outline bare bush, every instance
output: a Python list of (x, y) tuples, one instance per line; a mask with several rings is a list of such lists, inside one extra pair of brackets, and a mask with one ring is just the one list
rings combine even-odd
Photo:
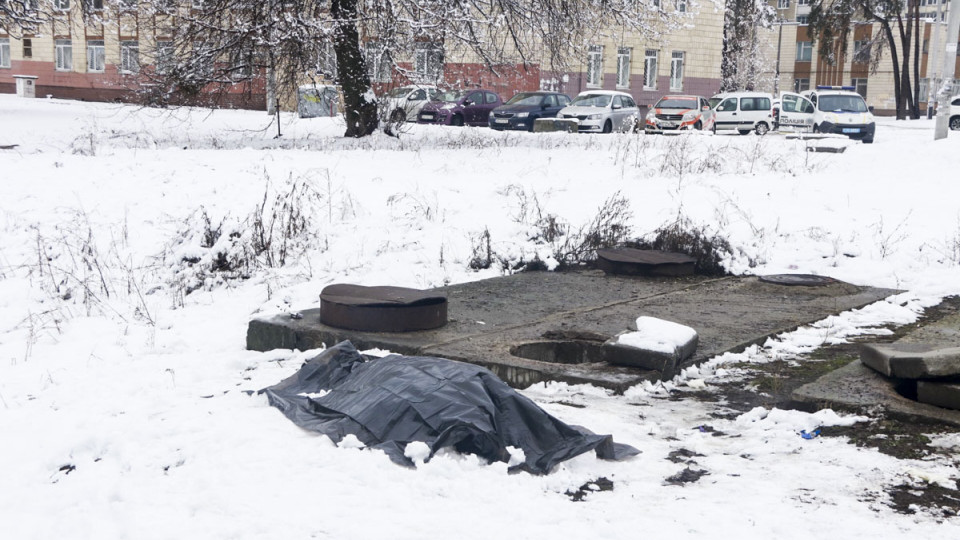
[(714, 233), (706, 226), (696, 226), (688, 219), (681, 216), (674, 221), (658, 229), (652, 241), (644, 240), (636, 240), (629, 245), (639, 249), (649, 249), (683, 253), (695, 258), (695, 273), (703, 275), (720, 276), (729, 274), (723, 266), (723, 260), (732, 255), (733, 251), (729, 241), (718, 233)]

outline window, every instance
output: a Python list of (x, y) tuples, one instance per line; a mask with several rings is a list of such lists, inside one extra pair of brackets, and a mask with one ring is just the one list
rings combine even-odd
[(679, 12), (683, 13), (687, 12), (687, 0), (676, 0), (676, 10)]
[(174, 47), (172, 41), (158, 41), (155, 65), (157, 73), (162, 74), (168, 73), (174, 65)]
[(929, 78), (921, 78), (919, 82), (919, 89), (917, 99), (917, 101), (927, 101), (929, 98)]
[(100, 40), (87, 41), (87, 72), (103, 72), (105, 68), (105, 52), (104, 41)]
[(644, 89), (652, 90), (656, 88), (657, 80), (658, 58), (658, 50), (645, 50), (644, 71), (644, 81), (643, 85)]
[(796, 22), (800, 25), (808, 25), (809, 17), (808, 15), (798, 15), (796, 18)]
[(443, 69), (443, 50), (441, 45), (436, 43), (426, 43), (416, 49), (415, 58), (415, 71), (420, 81), (431, 82), (439, 81), (442, 75)]
[(369, 76), (372, 81), (383, 82), (389, 82), (391, 78), (392, 64), (388, 53), (378, 41), (369, 41), (364, 44), (365, 59)]
[(683, 84), (684, 52), (680, 51), (673, 51), (671, 60), (670, 83), (670, 91), (677, 91), (682, 90)]
[(0, 68), (11, 68), (10, 43), (9, 38), (0, 38)]
[(587, 86), (602, 86), (602, 61), (603, 47), (598, 45), (593, 45), (588, 48), (587, 69)]
[(855, 87), (855, 91), (862, 97), (866, 100), (867, 94), (867, 86), (868, 78), (853, 78), (851, 84), (851, 85)]
[(633, 108), (637, 107), (636, 103), (635, 102), (632, 98), (633, 97), (622, 96), (622, 103), (625, 108)]
[(123, 11), (133, 11), (137, 9), (138, 0), (119, 0), (120, 9)]
[(192, 0), (191, 5), (192, 9), (199, 10), (203, 9), (204, 5), (204, 0)]
[(55, 0), (53, 2), (55, 10), (60, 11), (69, 11), (70, 7), (70, 0)]
[(334, 47), (332, 41), (327, 41), (320, 46), (318, 53), (318, 57), (315, 63), (316, 71), (321, 74), (330, 81), (336, 81), (338, 76), (337, 62)]
[(790, 0), (778, 0), (777, 10), (778, 9), (788, 9), (790, 6)]
[(23, 58), (32, 58), (32, 39), (28, 38), (24, 38), (22, 43), (23, 47)]
[(243, 47), (238, 50), (230, 53), (230, 62), (229, 73), (231, 78), (235, 80), (244, 80), (250, 78), (253, 72), (254, 57), (252, 48), (247, 47)]
[(806, 6), (810, 5), (810, 0), (797, 0), (797, 6)]
[(617, 66), (617, 87), (624, 88), (629, 88), (630, 84), (630, 66), (632, 53), (632, 49), (627, 47), (618, 47)]
[(55, 69), (59, 71), (68, 71), (72, 70), (72, 47), (71, 40), (57, 39), (55, 42)]
[(745, 97), (740, 100), (740, 109), (743, 111), (768, 111), (772, 109), (770, 99), (763, 97)]
[(922, 46), (922, 50), (923, 54), (928, 54), (929, 52), (929, 39), (924, 39), (923, 42)]
[(154, 3), (157, 11), (163, 13), (172, 13), (176, 10), (177, 6), (177, 0), (157, 0)]
[(869, 40), (858, 40), (854, 42), (853, 62), (858, 63), (868, 63), (871, 56), (871, 45)]
[(806, 91), (810, 89), (810, 82), (809, 78), (798, 78), (794, 80), (794, 92), (798, 93)]
[(797, 43), (796, 61), (801, 62), (808, 62), (812, 60), (812, 42), (808, 41), (801, 41)]
[(738, 99), (736, 98), (727, 98), (716, 107), (716, 111), (720, 112), (733, 111), (737, 111)]
[(126, 73), (135, 73), (139, 72), (139, 41), (122, 41), (120, 49), (121, 56), (120, 71)]
[(92, 12), (99, 12), (103, 10), (103, 0), (81, 0), (81, 4), (84, 10), (89, 13)]
[(495, 94), (488, 92), (486, 93), (485, 94), (485, 103), (488, 104), (494, 104), (498, 102), (499, 100), (496, 94)]

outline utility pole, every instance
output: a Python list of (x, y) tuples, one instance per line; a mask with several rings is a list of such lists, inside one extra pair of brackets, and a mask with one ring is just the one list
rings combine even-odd
[(937, 64), (939, 49), (940, 31), (943, 24), (942, 17), (943, 4), (945, 0), (937, 0), (937, 10), (936, 17), (934, 21), (933, 37), (932, 41), (933, 45), (931, 58), (928, 64), (928, 74), (927, 119), (932, 119), (934, 111), (934, 102), (936, 98), (936, 88), (937, 81), (941, 80), (938, 63)]
[(774, 99), (778, 99), (779, 93), (780, 69), (781, 52), (782, 42), (782, 35), (784, 19), (782, 15), (779, 18), (779, 24), (778, 41), (776, 61), (776, 66), (774, 86)]
[(958, 40), (960, 40), (960, 6), (960, 0), (951, 0), (946, 36), (945, 52), (943, 62), (942, 80), (938, 96), (938, 108), (936, 117), (935, 140), (939, 140), (947, 137), (951, 94), (953, 90), (953, 82), (957, 53)]

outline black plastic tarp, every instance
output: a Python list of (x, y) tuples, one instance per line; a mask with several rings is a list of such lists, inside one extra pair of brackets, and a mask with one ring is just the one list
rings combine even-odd
[(640, 451), (630, 446), (613, 442), (612, 436), (594, 434), (583, 428), (567, 425), (544, 411), (529, 399), (517, 393), (487, 369), (479, 366), (440, 358), (392, 355), (381, 358), (364, 358), (349, 341), (344, 341), (308, 361), (297, 373), (274, 386), (264, 389), (271, 404), (302, 428), (325, 434), (337, 443), (351, 433), (368, 447), (383, 450), (396, 463), (413, 465), (403, 452), (408, 443), (421, 440), (430, 447), (432, 455), (442, 448), (451, 447), (462, 453), (474, 453), (490, 461), (509, 461), (508, 446), (523, 449), (525, 462), (511, 468), (538, 474), (548, 473), (556, 464), (594, 449), (600, 458), (617, 460), (636, 455)]

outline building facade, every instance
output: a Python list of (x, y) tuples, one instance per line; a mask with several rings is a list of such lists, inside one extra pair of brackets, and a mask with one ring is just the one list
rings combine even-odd
[[(536, 62), (498, 67), (494, 73), (470, 53), (445, 50), (442, 44), (424, 43), (416, 48), (411, 58), (393, 59), (388, 51), (379, 50), (374, 39), (366, 39), (364, 46), (371, 77), (377, 92), (411, 82), (434, 82), (444, 87), (461, 88), (485, 87), (498, 92), (505, 101), (517, 92), (541, 89), (557, 90), (572, 96), (589, 89), (621, 90), (630, 93), (641, 107), (648, 107), (663, 95), (673, 93), (711, 95), (719, 89), (723, 31), (723, 10), (710, 3), (697, 4), (691, 0), (651, 0), (659, 10), (683, 17), (684, 25), (652, 41), (628, 31), (603, 33), (619, 37), (597, 38), (594, 42), (582, 44), (583, 56), (568, 72), (546, 71)], [(103, 0), (34, 0), (49, 16), (47, 22), (14, 35), (0, 32), (0, 92), (14, 93), (16, 76), (35, 76), (36, 95), (96, 101), (142, 101), (165, 60), (174, 54), (171, 30), (177, 10), (192, 9), (192, 4), (167, 3), (164, 9), (157, 10), (156, 3), (138, 4), (137, 0), (124, 0), (104, 6)], [(267, 74), (258, 72), (236, 83), (216, 105), (257, 109), (266, 108)], [(326, 47), (326, 66), (309, 77), (320, 82), (335, 82), (336, 72), (331, 47)], [(287, 99), (279, 100), (284, 108), (295, 109), (287, 91)]]
[[(877, 66), (871, 66), (871, 42), (883, 31), (877, 23), (856, 23), (847, 37), (846, 54), (838, 54), (834, 63), (829, 63), (818, 55), (818, 45), (810, 36), (807, 23), (810, 11), (810, 0), (768, 0), (776, 8), (779, 22), (771, 28), (759, 32), (760, 38), (766, 45), (762, 50), (774, 67), (772, 91), (805, 91), (820, 85), (852, 86), (861, 94), (877, 115), (894, 115), (896, 110), (895, 85), (892, 60), (888, 49), (884, 51)], [(920, 32), (922, 36), (919, 69), (920, 78), (919, 106), (922, 111), (927, 107), (928, 91), (932, 79), (935, 92), (939, 85), (944, 51), (946, 43), (946, 15), (948, 0), (926, 0), (921, 0), (921, 13)], [(913, 57), (911, 53), (910, 78), (913, 83)], [(956, 73), (960, 74), (960, 59), (958, 59)], [(903, 54), (898, 48), (898, 57)]]

